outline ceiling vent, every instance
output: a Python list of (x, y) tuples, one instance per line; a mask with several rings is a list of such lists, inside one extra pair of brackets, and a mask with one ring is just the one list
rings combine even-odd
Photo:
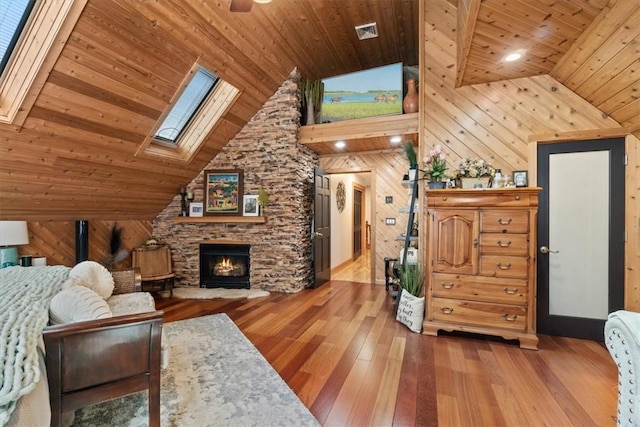
[(377, 24), (375, 23), (371, 23), (358, 26), (354, 27), (358, 36), (359, 40), (363, 40), (378, 37), (378, 33)]

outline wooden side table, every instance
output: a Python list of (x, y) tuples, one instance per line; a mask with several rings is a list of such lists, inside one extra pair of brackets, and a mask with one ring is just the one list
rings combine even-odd
[(140, 269), (142, 282), (142, 287), (144, 291), (161, 291), (168, 290), (173, 297), (173, 287), (175, 274), (172, 270), (171, 254), (169, 246), (165, 245), (155, 245), (153, 246), (144, 246), (134, 249), (132, 256), (132, 266)]

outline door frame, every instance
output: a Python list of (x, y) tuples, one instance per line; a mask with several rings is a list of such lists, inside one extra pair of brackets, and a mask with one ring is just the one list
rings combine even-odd
[[(376, 218), (375, 199), (371, 199), (371, 205), (371, 237), (371, 246), (369, 251), (370, 263), (370, 282), (374, 284), (376, 279), (375, 273), (376, 263)], [(356, 170), (348, 169), (328, 168), (323, 170), (325, 173), (330, 175), (343, 174), (355, 174), (370, 173), (370, 194), (374, 196), (376, 195), (376, 168), (374, 167), (368, 169), (365, 168)]]
[[(635, 229), (634, 224), (638, 217), (634, 216), (633, 203), (630, 196), (634, 194), (633, 184), (640, 176), (636, 176), (635, 168), (627, 166), (637, 164), (640, 160), (640, 159), (628, 159), (625, 173), (625, 223), (626, 237), (624, 255), (624, 308), (640, 310), (640, 295), (631, 288), (630, 283), (640, 281), (640, 270), (636, 271), (629, 268), (633, 258), (640, 255), (637, 250), (632, 253), (632, 248), (640, 248), (640, 236), (629, 232)], [(608, 138), (625, 138), (625, 152), (627, 156), (636, 152), (632, 148), (634, 142), (633, 138), (625, 128), (610, 128), (585, 131), (577, 131), (530, 135), (528, 139), (528, 168), (529, 186), (538, 186), (537, 177), (538, 162), (537, 153), (539, 144), (544, 144)]]
[[(606, 285), (606, 290), (608, 297), (607, 314), (622, 309), (624, 305), (624, 216), (626, 208), (623, 195), (619, 190), (624, 179), (624, 137), (569, 141), (557, 143), (538, 144), (538, 153), (543, 155), (545, 159), (538, 158), (538, 171), (548, 178), (551, 167), (551, 154), (608, 152), (609, 161), (604, 167), (609, 176), (608, 191), (609, 200), (608, 207), (609, 222), (605, 226), (608, 231), (608, 252), (607, 259), (608, 271)], [(538, 255), (537, 271), (538, 275), (537, 298), (537, 327), (540, 333), (603, 341), (606, 316), (586, 316), (550, 313), (551, 301), (551, 283), (549, 279), (550, 269), (547, 264), (552, 255)], [(549, 246), (550, 206), (550, 192), (543, 188), (539, 202), (538, 219), (538, 245)]]
[[(355, 221), (355, 192), (357, 191), (361, 192), (360, 219), (361, 234), (360, 243), (361, 243), (360, 252), (362, 253), (366, 252), (366, 241), (365, 243), (366, 233), (365, 225), (366, 213), (365, 211), (366, 207), (366, 188), (362, 185), (356, 182), (353, 182), (351, 191), (353, 196), (352, 201), (352, 211), (353, 215), (352, 220), (352, 225)], [(352, 261), (355, 247), (355, 240), (353, 230), (352, 231)]]

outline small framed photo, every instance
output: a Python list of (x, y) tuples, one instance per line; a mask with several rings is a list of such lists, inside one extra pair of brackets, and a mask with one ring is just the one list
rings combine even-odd
[(258, 195), (244, 195), (243, 202), (243, 216), (258, 216)]
[(189, 206), (189, 216), (192, 217), (202, 217), (203, 215), (203, 202), (191, 202)]
[(513, 177), (514, 183), (516, 187), (527, 187), (528, 185), (528, 172), (526, 171), (514, 171), (513, 173)]

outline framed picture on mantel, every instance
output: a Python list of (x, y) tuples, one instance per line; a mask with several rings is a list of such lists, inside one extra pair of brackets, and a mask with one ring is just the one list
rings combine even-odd
[(243, 187), (243, 171), (239, 169), (229, 169), (227, 170), (205, 170), (204, 175), (204, 215), (242, 215)]

